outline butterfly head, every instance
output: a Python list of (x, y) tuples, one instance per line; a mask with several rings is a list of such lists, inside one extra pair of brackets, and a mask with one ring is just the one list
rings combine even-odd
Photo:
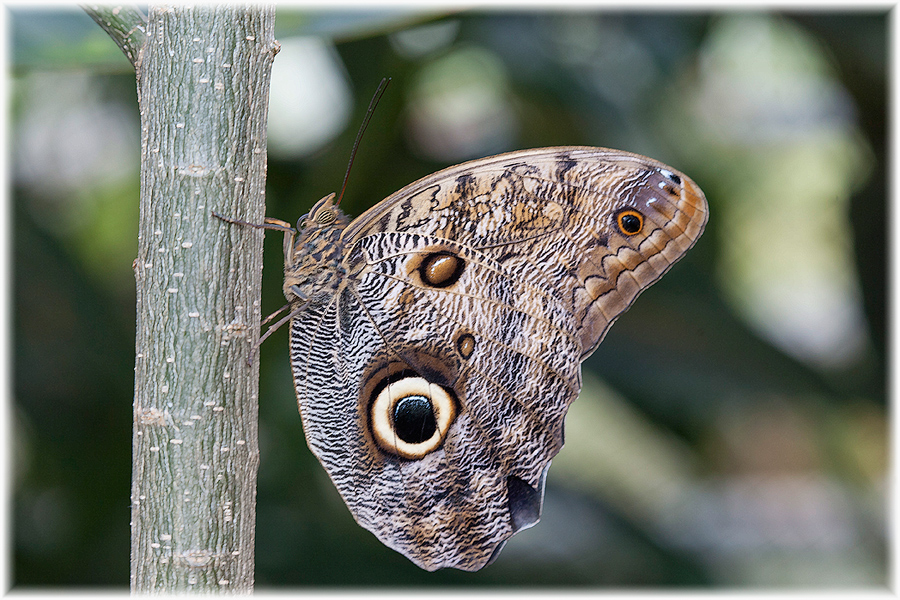
[(297, 228), (298, 232), (304, 230), (320, 230), (332, 228), (343, 229), (348, 224), (349, 220), (343, 212), (339, 210), (335, 204), (335, 194), (331, 193), (318, 201), (307, 214), (303, 215), (297, 222)]

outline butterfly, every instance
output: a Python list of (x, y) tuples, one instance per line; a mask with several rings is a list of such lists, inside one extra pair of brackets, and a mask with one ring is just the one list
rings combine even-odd
[(522, 150), (463, 163), (422, 178), (381, 201), (352, 222), (335, 204), (334, 193), (319, 200), (296, 226), (268, 218), (268, 226), (284, 231), (285, 291), (290, 314), (290, 357), (299, 408), (308, 445), (329, 475), (359, 525), (428, 571), (449, 567), (475, 572), (493, 560), (511, 535), (535, 524), (540, 518), (549, 463), (562, 447), (565, 414), (581, 389), (580, 363), (595, 350), (614, 321), (700, 238), (709, 214), (705, 195), (692, 180), (672, 168), (644, 156), (605, 148), (571, 146)]

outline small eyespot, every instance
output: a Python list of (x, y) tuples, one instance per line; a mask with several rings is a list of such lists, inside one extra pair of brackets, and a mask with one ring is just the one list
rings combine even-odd
[(423, 282), (431, 287), (442, 288), (447, 287), (457, 282), (462, 274), (466, 263), (459, 257), (453, 254), (446, 252), (438, 252), (429, 255), (423, 260), (419, 268), (419, 272)]
[(474, 351), (475, 347), (475, 337), (468, 333), (464, 333), (458, 337), (456, 341), (457, 352), (465, 359), (469, 359)]
[(642, 214), (633, 209), (623, 209), (616, 214), (616, 222), (619, 229), (624, 235), (634, 235), (642, 231), (644, 223), (644, 218)]
[(456, 405), (452, 396), (440, 386), (420, 377), (410, 376), (388, 384), (379, 392), (370, 408), (370, 419), (372, 432), (378, 445), (386, 451), (406, 459), (419, 459), (440, 447), (456, 414)]

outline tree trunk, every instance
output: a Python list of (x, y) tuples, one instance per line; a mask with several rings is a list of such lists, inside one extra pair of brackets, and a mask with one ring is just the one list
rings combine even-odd
[(258, 461), (257, 426), (258, 364), (250, 359), (259, 334), (263, 231), (230, 225), (211, 216), (212, 211), (251, 222), (263, 222), (266, 163), (266, 123), (270, 69), (277, 47), (274, 37), (274, 7), (252, 5), (151, 6), (147, 23), (117, 23), (120, 9), (87, 8), (92, 17), (108, 31), (136, 66), (142, 137), (139, 249), (134, 268), (137, 285), (137, 318), (133, 444), (131, 590), (137, 593), (229, 591), (248, 594), (253, 589), (256, 476)]

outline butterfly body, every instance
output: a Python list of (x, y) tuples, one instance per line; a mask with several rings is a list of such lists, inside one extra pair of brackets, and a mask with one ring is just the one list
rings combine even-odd
[(349, 218), (333, 206), (333, 193), (318, 202), (310, 213), (309, 217), (300, 219), (297, 230), (284, 238), (285, 268), (284, 293), (290, 304), (295, 307), (301, 304), (307, 299), (323, 295), (333, 294), (342, 281), (344, 253), (344, 248), (340, 235), (349, 222)]
[(357, 521), (384, 542), (429, 571), (447, 566), (474, 571), (489, 563), (510, 536), (539, 520), (547, 468), (562, 446), (565, 412), (581, 388), (580, 363), (594, 350), (613, 321), (697, 240), (706, 221), (706, 200), (696, 184), (665, 165), (638, 155), (598, 148), (564, 147), (519, 151), (451, 167), (407, 186), (351, 222), (333, 204), (333, 195), (320, 200), (285, 242), (285, 294), (297, 313), (291, 320), (290, 346), (293, 375), (308, 444), (328, 472)]

